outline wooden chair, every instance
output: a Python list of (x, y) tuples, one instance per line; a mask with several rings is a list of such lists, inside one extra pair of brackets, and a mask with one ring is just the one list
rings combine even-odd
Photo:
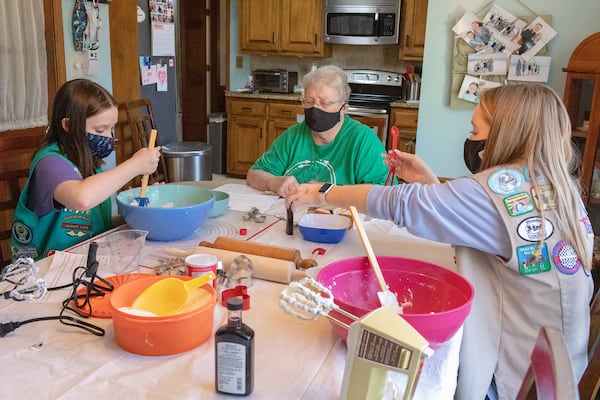
[(1, 253), (0, 268), (11, 263), (11, 251), (10, 246), (11, 230), (14, 217), (14, 210), (16, 206), (22, 189), (28, 176), (28, 169), (17, 169), (19, 170), (5, 171), (0, 172), (0, 247)]
[[(573, 399), (578, 399), (578, 394), (577, 385), (568, 371), (572, 370), (571, 360), (568, 351), (563, 335), (558, 329), (549, 327), (542, 327), (539, 332), (531, 357), (531, 364), (522, 383), (521, 387), (517, 396), (517, 400), (534, 399), (552, 400)], [(531, 390), (535, 383), (535, 393)]]
[(588, 366), (585, 371), (579, 383), (579, 394), (581, 400), (596, 400), (600, 398), (600, 291), (597, 291), (591, 303), (591, 318), (590, 331), (589, 348), (588, 352), (589, 356)]
[[(151, 99), (147, 98), (143, 98), (124, 103), (119, 107), (125, 110), (130, 131), (133, 145), (132, 153), (143, 147), (147, 147), (148, 142), (150, 135), (151, 129), (157, 129)], [(162, 155), (156, 172), (149, 177), (149, 183), (163, 182), (168, 183), (168, 177), (166, 163)], [(160, 131), (156, 141), (156, 146), (161, 146), (159, 137)]]

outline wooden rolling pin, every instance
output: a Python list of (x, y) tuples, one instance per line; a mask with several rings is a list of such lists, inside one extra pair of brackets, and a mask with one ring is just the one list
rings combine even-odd
[(217, 259), (223, 263), (223, 267), (227, 271), (234, 259), (241, 254), (245, 255), (252, 261), (254, 269), (254, 277), (260, 279), (273, 281), (283, 283), (299, 280), (306, 276), (305, 271), (296, 270), (295, 264), (292, 261), (266, 257), (237, 251), (232, 251), (199, 245), (194, 251), (175, 249), (177, 248), (165, 248), (163, 251), (167, 254), (179, 257), (184, 257), (196, 253), (211, 254), (217, 257)]
[(313, 259), (302, 259), (300, 251), (296, 249), (279, 246), (270, 245), (247, 241), (226, 237), (217, 237), (212, 244), (205, 241), (201, 242), (200, 246), (226, 250), (247, 254), (252, 254), (270, 258), (290, 261), (294, 262), (297, 269), (307, 269), (317, 266), (317, 261)]

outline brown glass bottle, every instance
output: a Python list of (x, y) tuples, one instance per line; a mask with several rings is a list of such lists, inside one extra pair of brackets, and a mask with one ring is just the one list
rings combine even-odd
[(217, 392), (234, 395), (245, 396), (252, 393), (254, 384), (254, 331), (242, 322), (242, 314), (243, 300), (237, 296), (227, 300), (228, 318), (227, 324), (219, 328), (215, 334), (215, 384)]

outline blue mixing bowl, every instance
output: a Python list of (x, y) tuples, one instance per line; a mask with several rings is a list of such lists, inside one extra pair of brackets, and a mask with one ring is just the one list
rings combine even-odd
[(148, 231), (147, 239), (158, 241), (175, 241), (189, 236), (200, 228), (206, 222), (214, 204), (214, 196), (212, 191), (195, 186), (187, 185), (168, 184), (164, 185), (150, 185), (147, 189), (148, 206), (140, 207), (137, 200), (141, 188), (132, 188), (119, 193), (116, 198), (119, 211), (129, 226), (135, 229), (139, 229)]

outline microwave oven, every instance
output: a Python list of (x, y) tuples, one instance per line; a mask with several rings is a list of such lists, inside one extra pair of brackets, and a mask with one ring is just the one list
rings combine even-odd
[(253, 71), (253, 79), (254, 91), (259, 92), (284, 93), (292, 93), (296, 84), (298, 83), (298, 73), (279, 69), (258, 69)]
[(399, 0), (326, 0), (324, 18), (325, 43), (360, 45), (380, 45), (397, 44), (399, 37), (399, 28), (401, 4)]

